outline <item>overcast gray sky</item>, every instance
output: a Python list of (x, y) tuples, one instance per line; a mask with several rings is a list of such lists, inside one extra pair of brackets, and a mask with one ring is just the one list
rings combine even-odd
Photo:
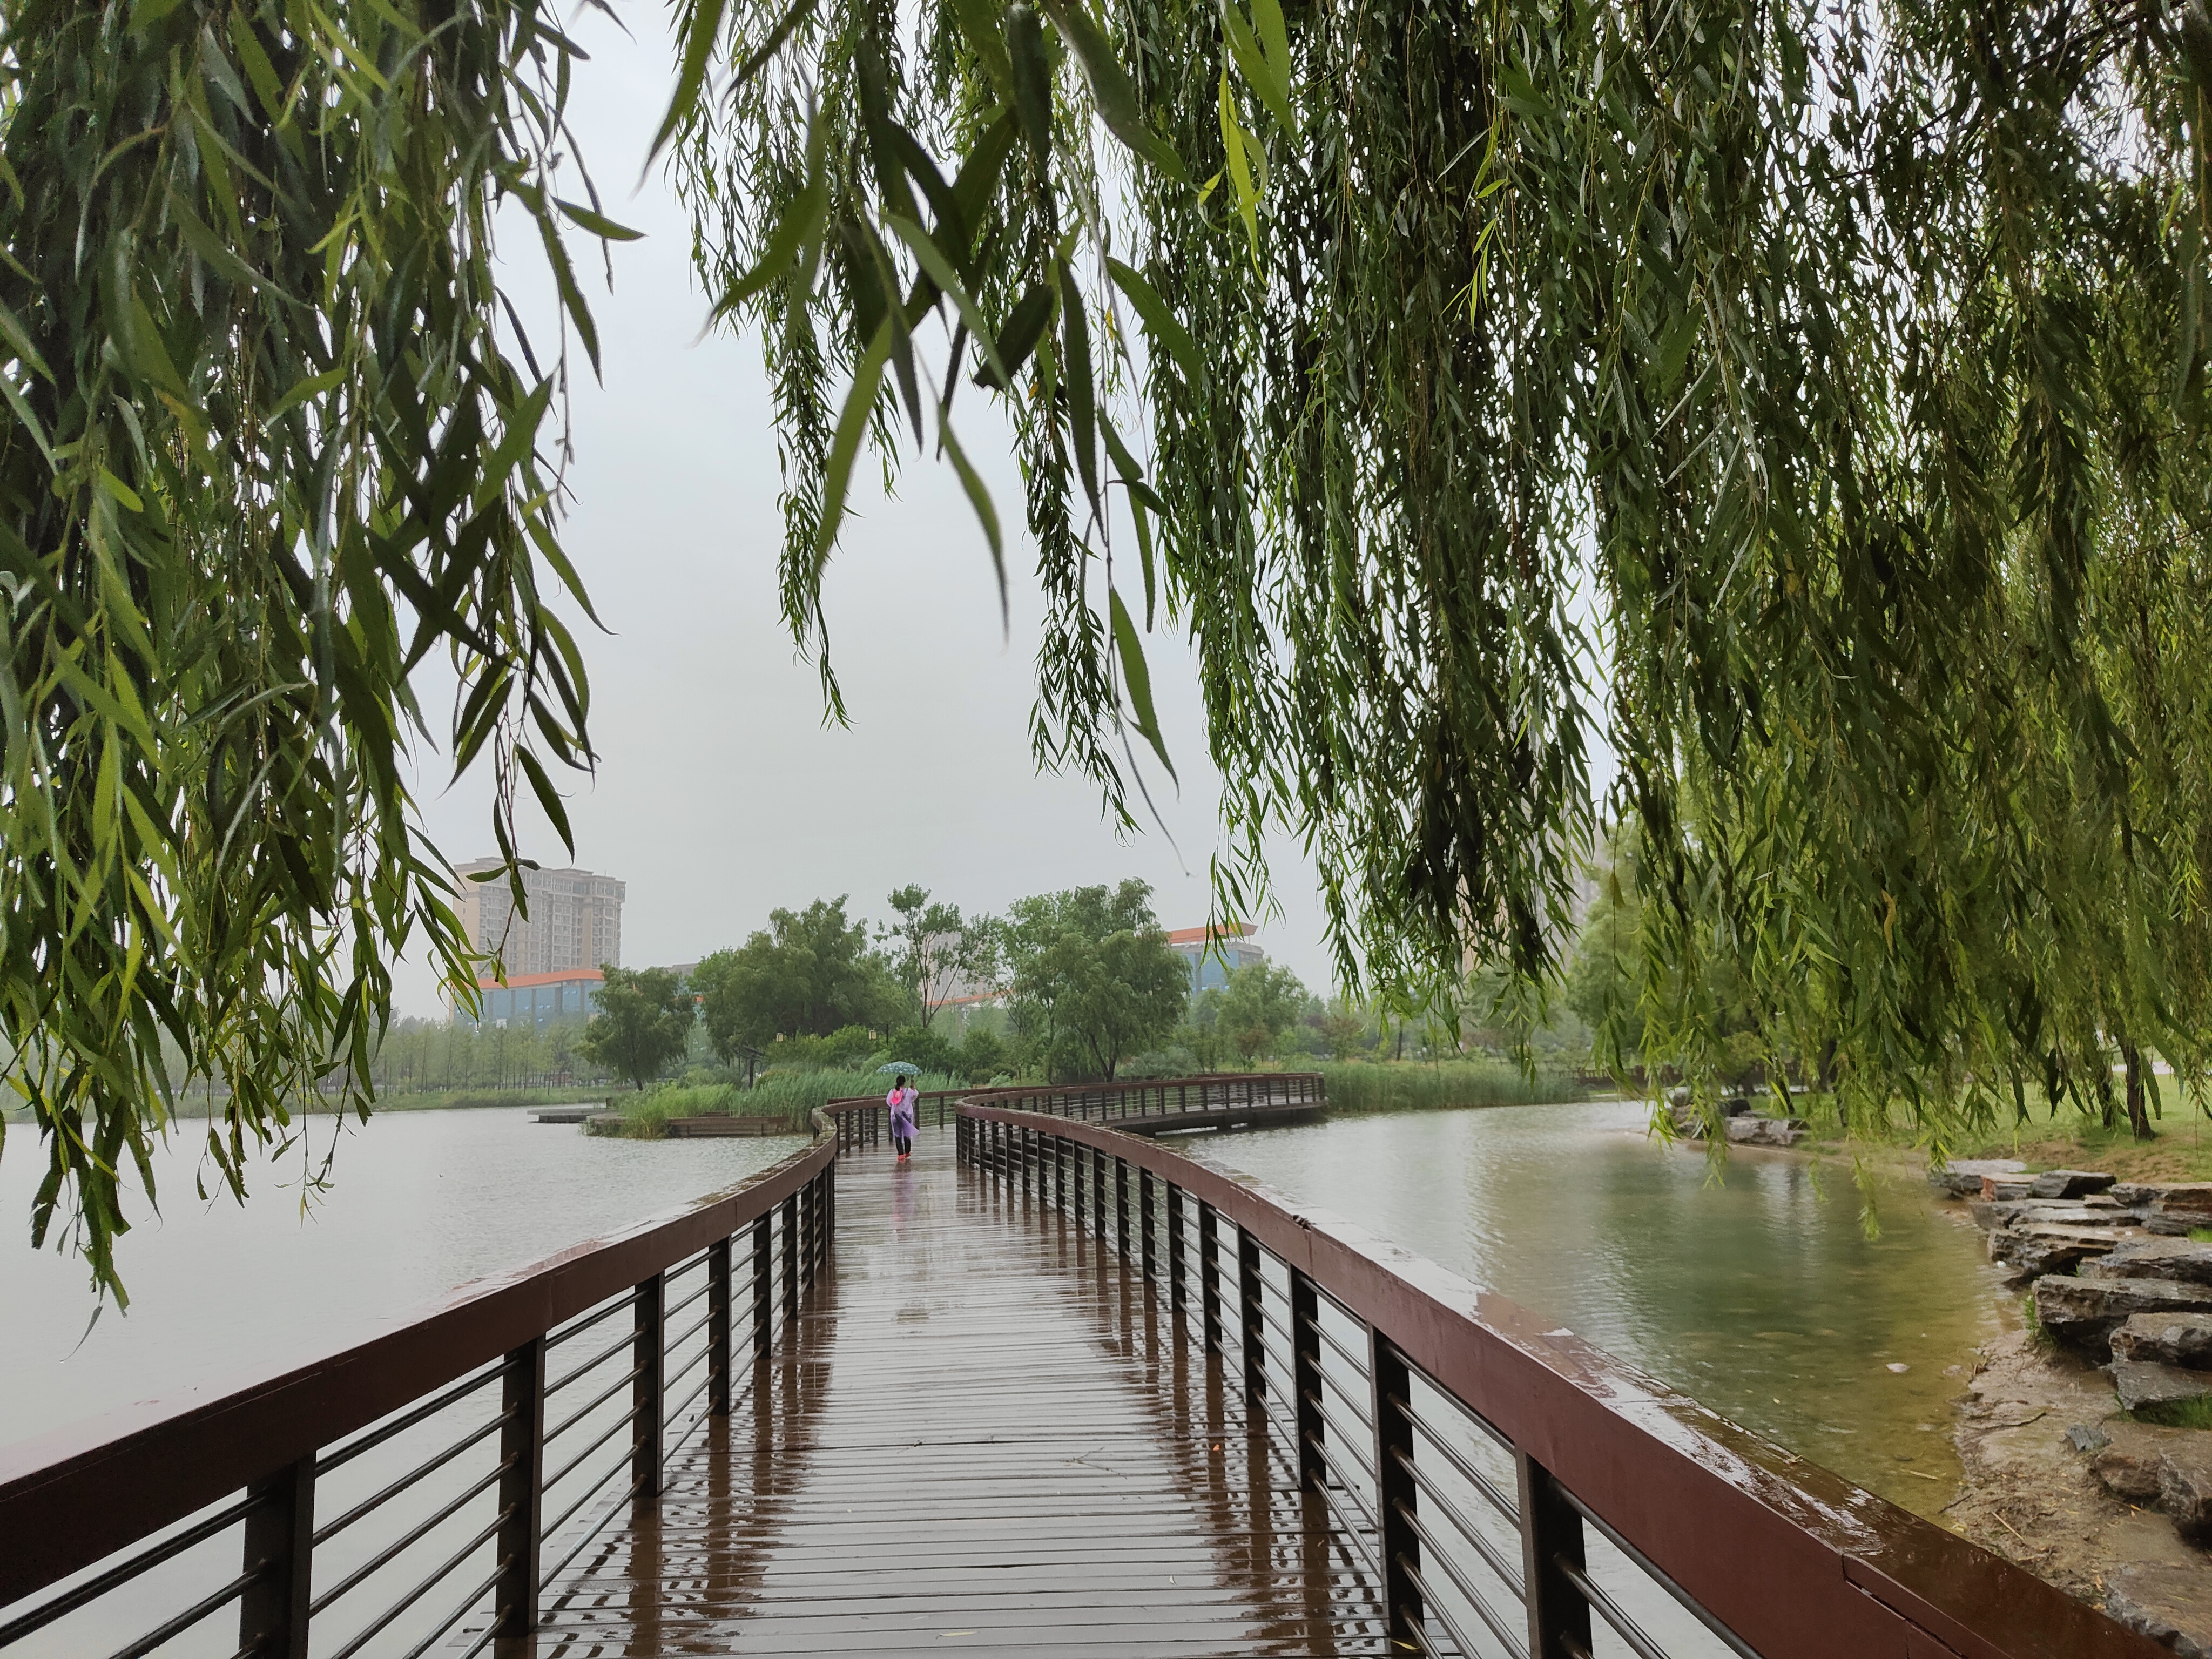
[[(631, 965), (684, 961), (744, 939), (775, 908), (848, 891), (856, 912), (883, 917), (890, 889), (914, 880), (964, 908), (998, 908), (1030, 892), (1137, 876), (1152, 884), (1165, 926), (1198, 925), (1209, 909), (1208, 858), (1219, 844), (1217, 776), (1208, 769), (1193, 667), (1178, 639), (1156, 636), (1148, 646), (1159, 711), (1183, 787), (1153, 792), (1176, 846), (1155, 830), (1118, 840), (1089, 782), (1036, 775), (1027, 732), (1040, 603), (1026, 547), (1009, 546), (1013, 629), (1004, 637), (988, 548), (951, 471), (930, 460), (909, 465), (895, 501), (871, 490), (846, 533), (824, 586), (852, 727), (825, 728), (814, 666), (799, 659), (777, 615), (777, 450), (757, 343), (722, 334), (697, 340), (706, 307), (690, 276), (687, 221), (661, 177), (629, 194), (668, 91), (669, 60), (659, 9), (624, 7), (635, 42), (586, 8), (577, 27), (593, 58), (577, 79), (574, 123), (611, 214), (647, 234), (614, 250), (615, 289), (587, 285), (602, 337), (605, 386), (594, 386), (580, 350), (573, 353), (575, 500), (565, 540), (611, 633), (583, 629), (601, 769), (569, 799), (578, 864), (626, 880), (623, 957)], [(1284, 916), (1263, 927), (1261, 943), (1318, 990), (1328, 981), (1315, 876), (1293, 844), (1273, 860)], [(489, 854), (488, 773), (446, 789), (443, 767), (425, 766), (420, 793), (430, 833), (455, 860)], [(1021, 520), (1018, 472), (971, 394), (961, 428), (1011, 531)], [(440, 1014), (435, 977), (418, 963), (400, 977), (400, 1012)], [(559, 842), (534, 815), (525, 832), (525, 854), (558, 862)], [(535, 272), (534, 252), (517, 240), (517, 276)], [(597, 250), (576, 237), (580, 266)]]

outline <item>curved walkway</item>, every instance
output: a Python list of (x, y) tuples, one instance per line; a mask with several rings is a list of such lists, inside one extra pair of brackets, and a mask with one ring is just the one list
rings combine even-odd
[(1153, 1288), (1055, 1209), (1025, 1206), (956, 1167), (951, 1133), (926, 1131), (907, 1166), (882, 1152), (848, 1156), (839, 1169), (836, 1249), (792, 1335), (756, 1382), (764, 1409), (718, 1421), (671, 1462), (665, 1494), (549, 1590), (537, 1655), (868, 1654), (1053, 1649), (1090, 1659), (1376, 1654), (1386, 1651), (1373, 1591), (1352, 1569), (1326, 1510), (1243, 1424), (1240, 1401)]

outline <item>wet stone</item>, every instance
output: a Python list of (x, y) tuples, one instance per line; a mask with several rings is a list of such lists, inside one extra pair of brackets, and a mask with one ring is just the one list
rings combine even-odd
[(2104, 1612), (2120, 1625), (2172, 1648), (2179, 1659), (2212, 1659), (2212, 1573), (2199, 1566), (2143, 1564), (2118, 1567), (2106, 1581)]
[(2092, 1198), (2078, 1200), (2032, 1199), (2002, 1201), (1992, 1205), (1992, 1213), (2002, 1223), (2045, 1222), (2060, 1224), (2117, 1228), (2135, 1226), (2137, 1217), (2107, 1199)]
[(1955, 1159), (1942, 1170), (1929, 1170), (1927, 1180), (1938, 1190), (1954, 1197), (1979, 1197), (1983, 1176), (2017, 1176), (2025, 1172), (2025, 1165), (2017, 1159)]
[(2021, 1200), (2031, 1197), (2031, 1181), (2025, 1176), (2000, 1176), (1984, 1175), (1981, 1183), (1981, 1195), (1985, 1200)]
[(2195, 1224), (2212, 1224), (2212, 1182), (2192, 1182), (2164, 1185), (2155, 1189), (2156, 1195), (2153, 1201), (2157, 1209), (2170, 1216), (2197, 1218)]
[(2201, 1431), (2183, 1431), (2185, 1437), (2166, 1445), (2159, 1462), (2160, 1504), (2179, 1528), (2190, 1536), (2202, 1536), (2212, 1525), (2212, 1436)]
[(2120, 1359), (2150, 1362), (2201, 1370), (2212, 1369), (2212, 1313), (2170, 1312), (2133, 1315), (2112, 1332), (2110, 1340), (2112, 1352)]
[(1747, 1115), (1727, 1118), (1725, 1124), (1727, 1137), (1731, 1144), (1783, 1147), (1793, 1146), (1805, 1138), (1809, 1129), (1802, 1121), (1793, 1119), (1774, 1119)]
[(2045, 1198), (2076, 1198), (2103, 1192), (2115, 1184), (2117, 1177), (2109, 1172), (2061, 1170), (2045, 1172), (2034, 1177), (2030, 1184), (2031, 1195)]
[(2033, 1223), (2026, 1224), (2002, 1225), (1990, 1231), (1988, 1248), (1990, 1258), (2011, 1268), (2016, 1275), (2031, 1276), (2069, 1273), (2092, 1259), (2102, 1257), (2113, 1248), (2112, 1235), (2100, 1229)]
[(2077, 1452), (2095, 1453), (2110, 1444), (2110, 1437), (2101, 1426), (2091, 1425), (2075, 1425), (2066, 1430), (2066, 1437)]
[(2033, 1291), (2037, 1317), (2045, 1330), (2057, 1340), (2103, 1354), (2111, 1332), (2133, 1314), (2183, 1310), (2212, 1310), (2212, 1286), (2151, 1279), (2094, 1279), (2053, 1274), (2037, 1279)]
[(2197, 1431), (2117, 1420), (2098, 1428), (2106, 1442), (2093, 1453), (2090, 1468), (2109, 1492), (2124, 1501), (2140, 1504), (2156, 1504), (2160, 1495), (2160, 1461), (2169, 1446)]
[(2181, 1238), (2154, 1237), (2123, 1242), (2084, 1270), (2084, 1276), (2100, 1278), (2152, 1278), (2212, 1285), (2212, 1245)]
[[(2122, 1358), (2112, 1362), (2112, 1371), (2121, 1406), (2130, 1412), (2173, 1405), (2212, 1395), (2212, 1377), (2201, 1371), (2191, 1370), (2158, 1362)], [(2212, 1499), (2212, 1467), (2208, 1467), (2207, 1499)]]

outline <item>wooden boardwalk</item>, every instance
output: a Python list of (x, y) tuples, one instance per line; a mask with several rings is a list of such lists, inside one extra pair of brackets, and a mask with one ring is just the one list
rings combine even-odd
[(1241, 1400), (1156, 1292), (1060, 1212), (1006, 1198), (955, 1164), (951, 1133), (927, 1131), (911, 1164), (897, 1167), (887, 1151), (850, 1155), (839, 1169), (836, 1249), (799, 1322), (755, 1384), (763, 1408), (711, 1422), (671, 1458), (665, 1494), (610, 1531), (548, 1590), (535, 1656), (827, 1655), (1053, 1649), (1093, 1659), (1378, 1654), (1387, 1650), (1375, 1595), (1319, 1500), (1298, 1492), (1296, 1472), (1244, 1427)]

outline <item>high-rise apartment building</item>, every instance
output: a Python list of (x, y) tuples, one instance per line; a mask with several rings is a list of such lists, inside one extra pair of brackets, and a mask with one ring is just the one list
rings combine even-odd
[(621, 964), (621, 911), (627, 887), (622, 880), (575, 868), (522, 872), (528, 916), (518, 914), (507, 878), (480, 882), (469, 879), (472, 875), (501, 869), (498, 860), (477, 860), (455, 866), (462, 878), (459, 913), (476, 949), (501, 961), (508, 980)]

